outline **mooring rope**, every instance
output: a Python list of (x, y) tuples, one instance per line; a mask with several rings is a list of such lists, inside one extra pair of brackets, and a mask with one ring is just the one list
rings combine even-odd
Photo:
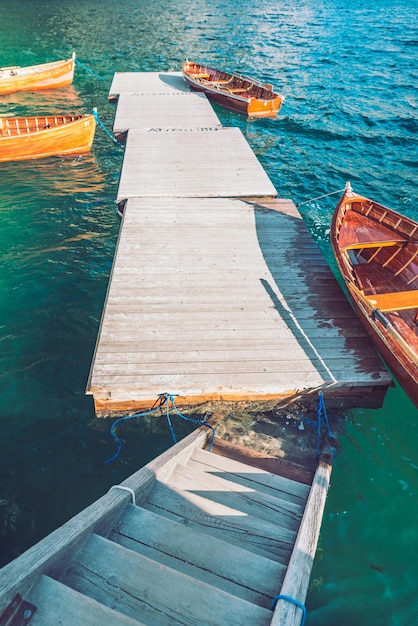
[(336, 439), (334, 435), (331, 430), (324, 399), (323, 392), (319, 390), (318, 396), (318, 400), (317, 417), (316, 421), (310, 420), (302, 416), (302, 421), (312, 426), (316, 426), (317, 430), (317, 458), (319, 458), (321, 453), (322, 436), (321, 434), (324, 421), (326, 426), (328, 436), (330, 440), (334, 442), (333, 449), (335, 458), (337, 450), (336, 443)]
[(81, 67), (86, 71), (91, 74), (97, 78), (101, 80), (107, 80), (96, 73), (88, 68), (87, 66), (82, 63), (77, 59), (75, 59), (75, 63)]
[(276, 605), (279, 600), (285, 600), (296, 606), (301, 609), (303, 614), (301, 619), (300, 626), (304, 626), (307, 613), (306, 608), (301, 602), (289, 596), (282, 594), (278, 594), (273, 600), (271, 609), (274, 611)]
[(296, 204), (296, 207), (312, 202), (316, 200), (324, 198), (329, 196), (334, 195), (338, 193), (341, 193), (346, 190), (345, 189), (344, 187), (343, 189), (334, 191), (329, 193), (318, 196), (302, 202)]
[(123, 148), (123, 144), (118, 141), (106, 127), (101, 120), (100, 121), (96, 108), (91, 111), (95, 118), (97, 123), (106, 133), (112, 140), (115, 144)]
[(216, 429), (212, 425), (208, 424), (206, 418), (199, 420), (187, 417), (181, 414), (175, 404), (174, 398), (179, 394), (164, 393), (159, 395), (151, 408), (141, 413), (137, 413), (119, 418), (113, 423), (110, 429), (110, 434), (118, 445), (117, 449), (114, 455), (104, 462), (107, 464), (115, 460), (120, 454), (122, 447), (122, 442), (115, 432), (116, 426), (122, 422), (133, 419), (150, 415), (166, 406), (166, 418), (173, 441), (177, 444), (177, 439), (175, 434), (170, 415), (170, 404), (177, 415), (183, 420), (202, 426), (206, 426), (212, 430), (212, 437), (209, 446), (209, 451), (211, 450), (216, 433)]

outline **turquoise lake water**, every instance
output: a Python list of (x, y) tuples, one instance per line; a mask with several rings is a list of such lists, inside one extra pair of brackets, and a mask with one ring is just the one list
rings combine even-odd
[[(321, 0), (185, 1), (83, 0), (74, 6), (52, 0), (0, 0), (0, 66), (25, 65), (63, 58), (75, 51), (80, 62), (96, 74), (77, 66), (74, 84), (68, 89), (42, 94), (16, 94), (0, 98), (0, 115), (21, 115), (36, 112), (87, 112), (97, 106), (101, 121), (111, 129), (115, 108), (106, 99), (114, 72), (179, 70), (185, 57), (258, 77), (284, 93), (287, 98), (277, 120), (250, 121), (217, 108), (222, 124), (239, 126), (281, 196), (291, 198), (297, 203), (341, 189), (349, 179), (356, 191), (417, 219), (418, 0), (383, 0), (373, 3), (362, 0)], [(0, 478), (0, 565), (8, 561), (172, 444), (164, 419), (128, 427), (121, 457), (110, 466), (103, 463), (115, 451), (108, 424), (95, 418), (92, 401), (84, 392), (94, 349), (119, 227), (114, 203), (123, 153), (98, 127), (91, 155), (0, 165)], [(418, 412), (399, 387), (389, 390), (382, 410), (358, 410), (348, 413), (327, 502), (319, 547), (307, 600), (308, 626), (364, 625), (412, 626), (418, 624), (417, 562), (418, 550)], [(299, 209), (329, 263), (334, 267), (329, 240), (329, 226), (337, 195), (301, 205)], [(186, 427), (175, 424), (179, 437)]]

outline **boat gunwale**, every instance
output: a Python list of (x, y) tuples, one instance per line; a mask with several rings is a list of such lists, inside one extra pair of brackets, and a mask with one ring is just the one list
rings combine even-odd
[[(19, 76), (23, 76), (47, 72), (51, 70), (54, 70), (69, 63), (74, 64), (75, 58), (75, 54), (74, 52), (71, 58), (48, 62), (40, 64), (36, 64), (28, 66), (22, 66), (0, 67), (0, 81), (4, 78), (12, 79)], [(14, 72), (16, 73), (4, 76), (1, 75), (8, 72)]]
[[(66, 115), (48, 115), (13, 117), (4, 117), (0, 116), (0, 142), (20, 138), (27, 138), (31, 136), (38, 136), (43, 133), (50, 133), (58, 130), (62, 128), (67, 128), (71, 125), (74, 125), (94, 118), (94, 113), (88, 114)], [(39, 120), (50, 120), (52, 121), (57, 118), (68, 119), (68, 121), (63, 121), (59, 123), (54, 123), (50, 126), (44, 128), (35, 126), (34, 128), (30, 127), (18, 128), (23, 131), (9, 134), (2, 134), (2, 122), (5, 121), (9, 122), (18, 120), (21, 121), (27, 121), (30, 125), (30, 121)], [(16, 126), (13, 128), (9, 127), (9, 130), (17, 130)]]

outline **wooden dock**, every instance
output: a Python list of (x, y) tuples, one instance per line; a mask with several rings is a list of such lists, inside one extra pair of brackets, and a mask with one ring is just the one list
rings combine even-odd
[(303, 482), (259, 468), (250, 450), (240, 452), (240, 461), (205, 450), (211, 435), (207, 428), (201, 427), (127, 479), (0, 571), (0, 623), (45, 626), (85, 624), (108, 626), (137, 625), (169, 626), (184, 624), (191, 626), (298, 626), (303, 616), (305, 599), (329, 483), (331, 467), (326, 459), (320, 460), (316, 470)]
[[(291, 200), (281, 199), (238, 128), (221, 128), (209, 102), (187, 91), (178, 73), (116, 74), (110, 92), (112, 99), (119, 99), (114, 132), (128, 134), (117, 199), (124, 207), (123, 220), (87, 391), (93, 395), (97, 415), (126, 412), (150, 406), (161, 393), (177, 394), (177, 404), (190, 404), (213, 400), (280, 400), (325, 392), (326, 399), (342, 406), (380, 406), (391, 379)], [(173, 101), (181, 108), (173, 114)]]

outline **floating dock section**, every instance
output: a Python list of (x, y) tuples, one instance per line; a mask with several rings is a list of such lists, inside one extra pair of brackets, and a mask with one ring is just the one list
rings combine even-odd
[(109, 97), (118, 101), (113, 132), (127, 139), (117, 199), (124, 213), (87, 392), (93, 395), (97, 414), (103, 416), (143, 409), (152, 405), (161, 393), (177, 395), (176, 404), (190, 404), (213, 400), (281, 400), (316, 394), (321, 390), (328, 402), (341, 406), (380, 406), (391, 379), (292, 201), (281, 198), (239, 129), (222, 127), (214, 110), (203, 94), (189, 93), (179, 73), (132, 73), (115, 75)]

